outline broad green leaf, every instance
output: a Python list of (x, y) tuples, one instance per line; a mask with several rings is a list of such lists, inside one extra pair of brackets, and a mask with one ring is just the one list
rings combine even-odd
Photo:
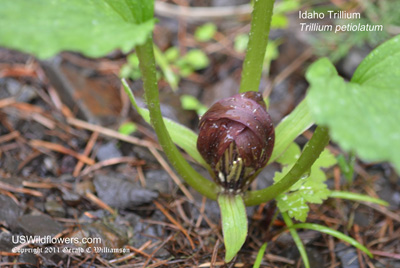
[(221, 211), (222, 231), (223, 229), (224, 242), (226, 251), (225, 256), (225, 261), (230, 262), (236, 255), (239, 251), (243, 245), (246, 239), (247, 235), (247, 216), (245, 207), (243, 199), (241, 195), (236, 195), (220, 194), (218, 197), (218, 203)]
[[(201, 156), (198, 151), (196, 146), (197, 138), (197, 134), (188, 128), (167, 118), (164, 118), (164, 122), (169, 133), (174, 143), (176, 144), (184, 150), (196, 161), (208, 169), (210, 169), (208, 165)], [(121, 80), (125, 91), (129, 96), (131, 101), (135, 108), (145, 121), (150, 124), (150, 118), (149, 111), (144, 108), (140, 108), (137, 104), (131, 91), (125, 80)]]
[(90, 57), (98, 57), (103, 56), (115, 49), (120, 49), (125, 53), (129, 52), (134, 46), (144, 43), (154, 26), (154, 21), (152, 17), (153, 1), (141, 0), (106, 1), (94, 0), (17, 0), (13, 1), (1, 0), (0, 17), (0, 45), (33, 54), (40, 58), (48, 58), (64, 50), (80, 52)]
[(360, 243), (354, 239), (340, 232), (325, 226), (316, 224), (308, 223), (298, 223), (300, 224), (295, 224), (288, 228), (292, 229), (295, 228), (295, 229), (299, 229), (300, 228), (313, 230), (324, 233), (328, 234), (344, 241), (361, 250), (366, 253), (369, 257), (373, 257), (372, 253), (364, 246)]
[(297, 137), (310, 127), (314, 122), (307, 104), (304, 99), (290, 114), (283, 119), (275, 129), (275, 143), (273, 152), (269, 162), (275, 161), (288, 147), (295, 139)]
[(294, 163), (297, 161), (301, 154), (301, 151), (299, 145), (293, 142), (292, 142), (284, 153), (277, 159), (275, 160), (279, 163), (283, 165), (289, 165)]
[[(325, 183), (326, 177), (325, 173), (320, 169), (323, 168), (330, 167), (336, 163), (335, 157), (326, 148), (317, 160), (313, 164), (309, 173), (304, 175), (300, 180), (290, 187), (289, 192), (281, 195), (277, 197), (277, 205), (281, 212), (287, 212), (289, 216), (303, 222), (305, 221), (309, 210), (307, 203), (315, 203), (319, 204), (329, 197), (330, 192)], [(274, 181), (276, 182), (282, 179), (290, 170), (296, 161), (295, 157), (283, 159), (289, 164), (283, 168), (282, 171), (275, 174)], [(297, 148), (292, 144), (284, 155), (293, 152), (297, 155), (297, 149), (290, 149), (292, 148)], [(287, 160), (293, 161), (291, 163)]]
[(358, 67), (351, 82), (346, 82), (338, 75), (334, 66), (326, 59), (322, 59), (314, 63), (308, 70), (306, 76), (311, 85), (306, 99), (312, 114), (317, 123), (329, 127), (331, 138), (347, 151), (353, 151), (361, 158), (367, 161), (389, 161), (393, 163), (399, 173), (400, 171), (400, 88), (400, 35), (386, 42), (370, 53)]

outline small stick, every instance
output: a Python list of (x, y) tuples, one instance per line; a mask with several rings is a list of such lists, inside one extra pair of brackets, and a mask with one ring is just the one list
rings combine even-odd
[(215, 265), (216, 261), (218, 254), (218, 249), (220, 241), (218, 238), (217, 240), (214, 247), (211, 260), (210, 268), (214, 268), (214, 263)]
[(85, 196), (91, 201), (97, 205), (101, 208), (106, 210), (110, 212), (112, 215), (116, 215), (116, 211), (115, 211), (109, 206), (96, 196), (93, 194), (89, 192), (86, 192)]
[(143, 168), (141, 166), (137, 166), (136, 168), (138, 175), (138, 177), (142, 187), (145, 188), (146, 186), (146, 180), (143, 172)]
[(135, 137), (125, 135), (111, 129), (85, 122), (85, 121), (80, 120), (73, 118), (67, 118), (67, 122), (71, 125), (85, 129), (95, 132), (99, 132), (99, 134), (101, 134), (114, 138), (130, 143), (146, 147), (155, 147), (159, 148), (160, 147), (151, 142), (141, 140)]
[(9, 97), (11, 98), (8, 98), (0, 100), (0, 109), (10, 105), (16, 102), (14, 97)]
[(0, 144), (6, 142), (10, 141), (20, 136), (20, 132), (18, 131), (15, 131), (11, 132), (7, 134), (0, 136)]
[(41, 147), (55, 151), (65, 154), (70, 155), (85, 163), (89, 165), (93, 165), (95, 163), (93, 159), (91, 159), (88, 157), (78, 153), (74, 151), (59, 144), (44, 141), (40, 140), (31, 140), (29, 143), (31, 146), (37, 148), (37, 147)]
[(97, 163), (91, 166), (85, 168), (80, 174), (81, 176), (85, 176), (90, 173), (103, 167), (117, 164), (124, 163), (128, 163), (132, 162), (132, 164), (137, 165), (144, 165), (146, 161), (142, 160), (138, 160), (134, 157), (131, 157), (127, 156), (125, 157), (119, 157), (105, 160)]
[(194, 198), (187, 188), (184, 186), (180, 180), (167, 163), (155, 148), (151, 147), (149, 147), (150, 152), (151, 152), (161, 165), (171, 177), (173, 180), (175, 182), (185, 195), (190, 201), (194, 201)]
[(2, 182), (0, 182), (0, 189), (12, 192), (23, 193), (21, 194), (26, 194), (38, 197), (43, 197), (43, 195), (41, 192), (33, 190), (22, 188), (15, 187), (9, 184)]
[(182, 225), (177, 222), (159, 202), (155, 201), (152, 202), (156, 205), (156, 206), (171, 222), (177, 226), (180, 230), (187, 238), (193, 250), (195, 249), (195, 247), (194, 243), (188, 233), (183, 227)]
[[(98, 137), (98, 132), (93, 132), (84, 150), (83, 155), (89, 157), (89, 155)], [(82, 161), (79, 161), (76, 165), (74, 171), (73, 170), (73, 175), (74, 177), (78, 177), (81, 170), (84, 164)]]

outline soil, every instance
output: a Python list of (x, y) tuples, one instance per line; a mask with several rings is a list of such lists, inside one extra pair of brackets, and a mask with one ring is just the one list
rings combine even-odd
[[(218, 203), (206, 199), (184, 184), (178, 184), (179, 178), (169, 165), (150, 126), (145, 123), (130, 106), (121, 88), (118, 71), (126, 62), (126, 55), (116, 52), (100, 59), (89, 59), (75, 53), (65, 52), (48, 61), (41, 62), (28, 55), (0, 48), (0, 267), (252, 267), (261, 245), (269, 243), (260, 267), (302, 267), (302, 262), (294, 242), (280, 217), (272, 219), (276, 210), (274, 202), (248, 208), (249, 236), (238, 256), (229, 264), (224, 263), (224, 252)], [(307, 221), (324, 225), (350, 235), (371, 250), (375, 258), (370, 258), (361, 251), (342, 241), (316, 231), (298, 230), (305, 245), (312, 267), (400, 267), (400, 180), (392, 167), (386, 163), (366, 163), (356, 160), (353, 182), (347, 182), (338, 165), (327, 171), (329, 188), (336, 190), (345, 190), (381, 198), (389, 202), (389, 207), (330, 198), (320, 205), (312, 205)], [(179, 102), (179, 95), (191, 94), (208, 106), (221, 98), (235, 94), (239, 86), (241, 66), (244, 55), (233, 50), (233, 37), (248, 30), (248, 21), (215, 21), (219, 28), (218, 39), (208, 42), (197, 42), (192, 35), (200, 23), (161, 17), (155, 31), (155, 41), (163, 51), (170, 46), (177, 46), (182, 53), (195, 46), (207, 52), (211, 65), (181, 80), (178, 91), (174, 93), (163, 79), (159, 83), (163, 114), (197, 131), (198, 117), (194, 111), (183, 110)], [(303, 99), (308, 85), (304, 78), (304, 70), (315, 59), (312, 48), (291, 32), (290, 27), (286, 30), (272, 31), (271, 38), (281, 38), (280, 57), (272, 63), (270, 74), (263, 76), (260, 91), (270, 92), (270, 112), (275, 125)], [(271, 184), (274, 172), (281, 168), (276, 164), (267, 166), (252, 187), (261, 188)], [(138, 129), (128, 137), (117, 132), (120, 123), (134, 121)], [(135, 93), (140, 98), (143, 94), (141, 81), (129, 81)], [(313, 133), (310, 129), (295, 141), (303, 146)], [(343, 153), (334, 143), (328, 146), (335, 155)], [(22, 239), (33, 236), (45, 239), (31, 243)], [(204, 169), (192, 163), (195, 169), (209, 177)], [(74, 237), (80, 241), (58, 240)]]

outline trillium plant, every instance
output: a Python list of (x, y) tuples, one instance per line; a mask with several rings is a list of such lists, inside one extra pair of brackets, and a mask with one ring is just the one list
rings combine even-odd
[[(46, 58), (64, 50), (77, 51), (92, 58), (102, 56), (117, 48), (126, 53), (135, 47), (143, 80), (148, 109), (139, 107), (126, 81), (121, 81), (133, 105), (147, 122), (153, 126), (162, 147), (171, 164), (189, 185), (208, 198), (217, 201), (220, 207), (225, 248), (225, 261), (230, 262), (239, 252), (247, 237), (247, 218), (245, 206), (252, 206), (274, 200), (302, 256), (305, 267), (310, 267), (305, 250), (296, 230), (300, 228), (311, 229), (330, 234), (351, 244), (372, 257), (370, 251), (354, 239), (328, 227), (305, 222), (309, 208), (308, 203), (321, 203), (328, 198), (340, 198), (384, 204), (385, 202), (367, 196), (346, 192), (330, 191), (325, 184), (326, 177), (322, 169), (336, 164), (336, 158), (325, 148), (331, 137), (343, 150), (356, 155), (366, 161), (389, 161), (400, 172), (400, 110), (400, 36), (396, 36), (379, 46), (360, 63), (350, 82), (340, 77), (331, 62), (325, 58), (316, 61), (307, 70), (306, 77), (310, 85), (307, 96), (293, 111), (274, 127), (266, 108), (265, 101), (258, 92), (274, 4), (274, 0), (262, 0), (254, 1), (248, 47), (243, 65), (241, 84), (238, 94), (215, 103), (201, 118), (199, 126), (199, 135), (178, 123), (162, 117), (159, 103), (152, 31), (155, 23), (153, 0), (114, 0), (92, 1), (70, 0), (57, 5), (56, 1), (37, 0), (34, 6), (27, 0), (3, 1), (0, 11), (0, 24), (9, 26), (0, 28), (0, 45), (34, 54), (40, 58)], [(250, 191), (249, 186), (266, 165), (275, 161), (282, 165), (282, 170), (274, 175), (274, 184), (264, 189)], [(211, 180), (200, 175), (186, 160), (177, 146), (210, 172)], [(312, 137), (302, 150), (293, 140), (314, 124), (317, 126)], [(294, 224), (292, 218), (300, 223)]]

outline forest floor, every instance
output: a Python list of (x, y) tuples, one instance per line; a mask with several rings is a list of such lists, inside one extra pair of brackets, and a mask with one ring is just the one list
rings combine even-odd
[[(269, 222), (276, 209), (273, 202), (248, 208), (249, 235), (243, 248), (232, 263), (224, 264), (224, 252), (218, 204), (206, 199), (185, 185), (167, 161), (151, 128), (133, 110), (121, 87), (119, 76), (120, 70), (128, 60), (119, 51), (100, 59), (88, 59), (78, 54), (66, 52), (48, 61), (41, 62), (28, 55), (0, 48), (0, 267), (105, 267), (252, 267), (258, 252), (264, 243), (269, 243), (260, 267), (302, 267), (302, 262), (297, 249), (280, 216)], [(389, 207), (337, 199), (327, 199), (322, 205), (311, 205), (307, 221), (324, 225), (349, 235), (367, 247), (375, 255), (372, 259), (356, 248), (331, 236), (314, 231), (299, 230), (299, 234), (306, 247), (312, 267), (400, 267), (400, 180), (390, 164), (366, 163), (356, 160), (353, 181), (347, 181), (337, 165), (326, 171), (329, 189), (344, 190), (381, 198), (389, 203)], [(205, 52), (210, 62), (208, 67), (182, 78), (175, 93), (163, 78), (159, 83), (163, 114), (197, 131), (198, 118), (195, 111), (184, 110), (179, 100), (182, 95), (192, 95), (207, 107), (219, 99), (233, 95), (237, 92), (244, 53), (234, 49), (234, 37), (249, 30), (248, 15), (241, 20), (217, 20), (218, 31), (212, 41), (200, 42), (194, 38), (194, 29), (205, 22), (163, 17), (155, 30), (155, 42), (162, 51), (175, 45), (182, 56), (195, 46)], [(280, 39), (279, 54), (263, 77), (260, 89), (270, 96), (270, 112), (275, 125), (304, 98), (307, 86), (304, 76), (305, 69), (316, 57), (312, 49), (289, 29), (272, 31), (270, 38)], [(252, 187), (259, 188), (272, 184), (273, 173), (281, 168), (278, 164), (272, 164), (263, 171)], [(80, 241), (45, 241), (30, 243), (22, 239), (26, 236), (65, 238), (78, 237)], [(135, 121), (136, 131), (130, 135), (122, 134), (119, 128), (121, 123)], [(130, 81), (135, 94), (140, 97), (143, 93), (141, 81)], [(311, 128), (296, 140), (302, 147), (312, 134)], [(343, 152), (332, 142), (328, 148), (337, 156)], [(193, 163), (195, 169), (208, 176), (202, 168)], [(342, 74), (351, 76), (344, 68)]]

